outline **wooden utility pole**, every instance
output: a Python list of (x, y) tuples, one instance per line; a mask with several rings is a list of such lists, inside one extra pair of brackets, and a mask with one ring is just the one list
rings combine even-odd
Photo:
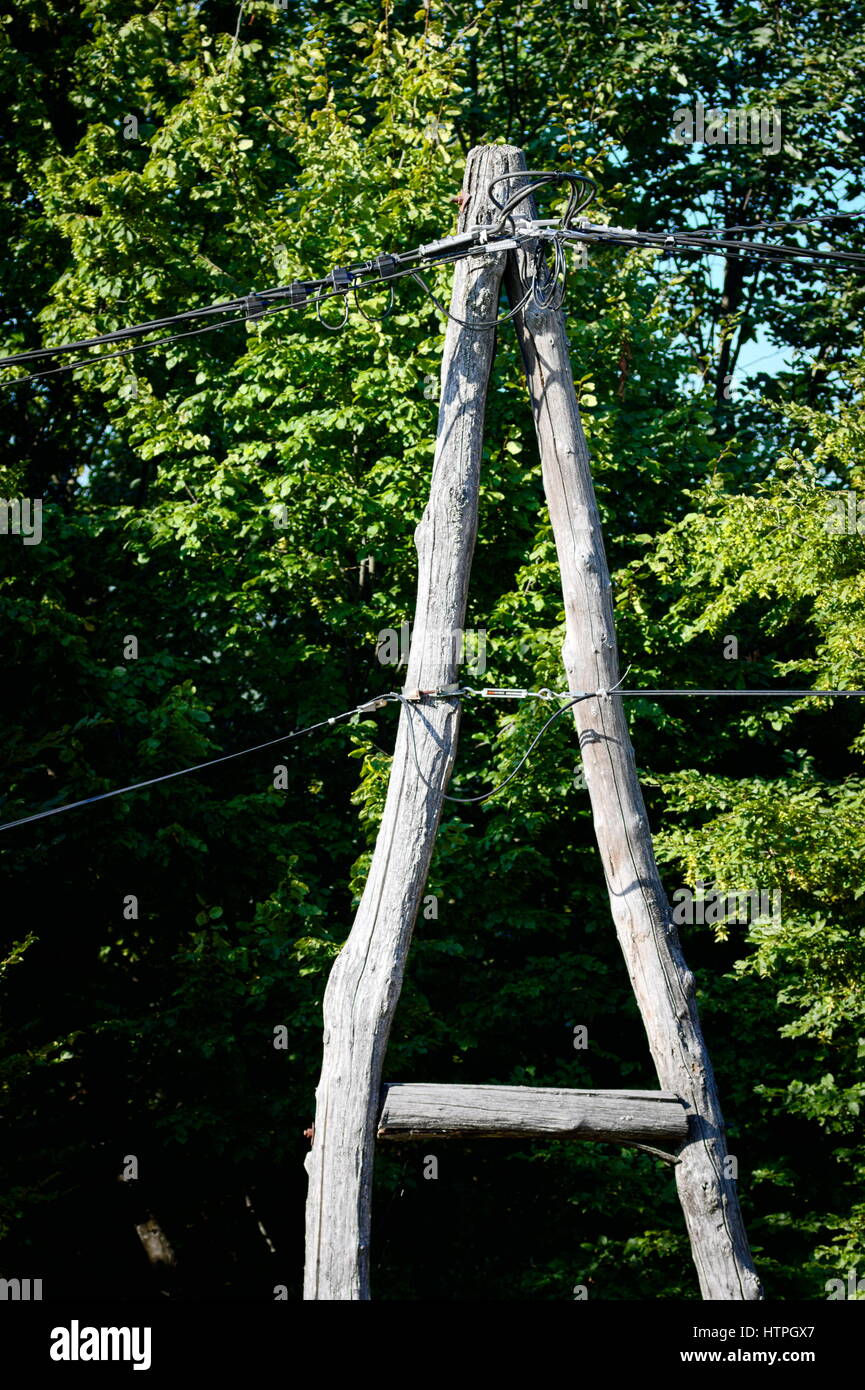
[[(676, 1178), (704, 1300), (758, 1300), (762, 1295), (750, 1253), (731, 1170), (717, 1090), (698, 1015), (694, 976), (687, 968), (657, 867), (622, 698), (608, 694), (578, 703), (574, 711), (596, 835), (615, 924), (661, 1086), (686, 1101), (691, 1131), (676, 1168)], [(619, 680), (612, 588), (590, 470), (589, 454), (579, 415), (562, 310), (542, 310), (531, 301), (514, 319), (535, 419), (545, 489), (558, 556), (567, 621), (563, 659), (570, 691), (610, 691)], [(530, 250), (509, 253), (506, 283), (511, 304), (518, 304), (530, 282)], [(536, 217), (537, 211), (529, 200), (518, 209), (523, 216)], [(525, 169), (522, 153), (513, 149), (511, 159)]]
[[(704, 1299), (760, 1298), (727, 1158), (721, 1113), (696, 1009), (693, 977), (686, 968), (657, 869), (621, 698), (608, 693), (619, 679), (611, 588), (561, 314), (528, 304), (515, 319), (535, 417), (546, 492), (557, 545), (568, 622), (564, 658), (570, 690), (601, 692), (574, 708), (613, 915), (662, 1087), (661, 1092), (585, 1091), (517, 1087), (381, 1084), (383, 1060), (456, 748), (459, 701), (443, 697), (402, 708), (386, 803), (366, 886), (351, 933), (331, 972), (324, 1000), (324, 1053), (308, 1174), (306, 1299), (368, 1299), (371, 1184), (375, 1131), (382, 1140), (473, 1134), (565, 1135), (639, 1145), (670, 1159), (678, 1152), (677, 1181)], [(458, 659), (452, 635), (462, 631), (475, 534), (485, 398), (494, 348), (494, 333), (449, 323), (445, 340), (437, 446), (429, 502), (415, 536), (420, 561), (417, 604), (406, 689), (439, 690), (454, 683)], [(472, 323), (495, 318), (502, 274), (514, 306), (528, 287), (529, 251), (462, 260), (456, 267), (451, 312)], [(496, 220), (485, 191), (493, 178), (526, 169), (521, 151), (507, 145), (472, 150), (463, 184), (460, 230)], [(408, 732), (413, 718), (416, 755)]]
[[(383, 1060), (456, 748), (460, 701), (450, 699), (409, 711), (402, 706), (386, 802), (367, 882), (350, 934), (333, 967), (324, 996), (324, 1056), (316, 1103), (314, 1139), (306, 1164), (309, 1175), (305, 1299), (328, 1300), (369, 1298), (369, 1242), (372, 1172)], [(428, 503), (415, 535), (419, 566), (418, 591), (406, 680), (407, 687), (434, 689), (455, 683), (459, 657), (453, 636), (463, 630), (471, 562), (475, 546), (485, 401), (495, 342), (494, 332), (465, 330), (451, 321), (447, 328), (443, 355), (437, 444)], [(450, 312), (466, 321), (495, 319), (505, 259), (501, 254), (460, 261), (456, 266)], [(507, 170), (506, 152), (494, 147), (474, 151), (467, 161), (459, 229), (493, 216), (484, 194), (491, 180)], [(407, 722), (412, 717), (418, 764), (429, 788), (418, 775)]]

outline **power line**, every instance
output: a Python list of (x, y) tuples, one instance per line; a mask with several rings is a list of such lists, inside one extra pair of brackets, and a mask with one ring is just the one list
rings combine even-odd
[[(327, 276), (317, 280), (295, 281), (288, 285), (272, 287), (233, 299), (183, 311), (175, 314), (114, 330), (87, 339), (35, 349), (0, 358), (0, 368), (19, 365), (72, 352), (77, 352), (160, 330), (188, 320), (215, 314), (243, 314), (244, 319), (263, 317), (273, 301), (287, 301), (287, 307), (302, 307), (323, 297), (346, 293), (351, 289), (362, 288), (388, 278), (398, 278), (404, 263), (421, 258), (425, 252), (432, 256), (436, 253), (432, 244), (414, 251), (395, 255), (382, 254), (374, 260), (343, 267), (337, 267)], [(444, 251), (449, 249), (445, 243), (440, 243)], [(466, 238), (453, 238), (454, 243)], [(238, 321), (233, 316), (228, 322)]]
[(674, 240), (685, 249), (702, 249), (711, 247), (714, 254), (730, 251), (743, 258), (762, 259), (770, 262), (784, 261), (811, 266), (827, 264), (844, 264), (865, 266), (865, 255), (860, 253), (800, 247), (790, 244), (779, 244), (715, 238), (711, 239), (687, 234), (677, 234)]
[(242, 310), (248, 302), (249, 296), (184, 311), (176, 314), (111, 331), (83, 340), (30, 350), (0, 358), (0, 367), (22, 364), (70, 352), (78, 352), (93, 347), (101, 346), (171, 326), (177, 323), (218, 313), (226, 313)]
[[(441, 792), (443, 799), (452, 802), (467, 804), (482, 802), (497, 794), (516, 776), (548, 728), (563, 714), (570, 708), (585, 699), (592, 698), (587, 694), (581, 694), (571, 699), (557, 710), (547, 719), (509, 775), (502, 782), (492, 789), (479, 795), (464, 797)], [(419, 761), (412, 718), (415, 712), (415, 703), (403, 695), (402, 702), (409, 712), (408, 728), (415, 766), (420, 779), (429, 790), (436, 791), (423, 774)]]
[(721, 228), (708, 227), (693, 229), (693, 234), (714, 233), (725, 235), (734, 232), (775, 229), (788, 227), (811, 226), (827, 221), (840, 220), (856, 220), (865, 218), (865, 211), (858, 212), (819, 214), (803, 218), (773, 221), (766, 221)]
[[(15, 378), (0, 384), (0, 388), (25, 384), (62, 372), (75, 370), (128, 356), (136, 352), (171, 343), (245, 323), (251, 316), (257, 319), (270, 317), (278, 313), (297, 306), (290, 303), (283, 303), (242, 318), (237, 317), (147, 342), (139, 343), (112, 353), (105, 353), (37, 372), (22, 378)], [(338, 296), (342, 292), (333, 290), (318, 296), (311, 296), (307, 302), (311, 304), (317, 304)]]
[(419, 778), (430, 791), (437, 791), (421, 771), (412, 719), (421, 696), (443, 699), (463, 698), (467, 695), (498, 699), (513, 699), (536, 698), (544, 701), (561, 700), (567, 701), (547, 719), (515, 766), (505, 779), (490, 791), (473, 796), (457, 796), (443, 792), (437, 792), (447, 801), (462, 804), (472, 804), (485, 801), (502, 791), (518, 773), (548, 728), (569, 709), (587, 699), (607, 697), (616, 694), (626, 697), (683, 696), (727, 696), (790, 697), (838, 695), (863, 696), (865, 691), (817, 690), (736, 690), (662, 689), (626, 690), (617, 684), (609, 689), (600, 689), (594, 692), (555, 692), (549, 689), (530, 690), (519, 688), (459, 688), (447, 687), (437, 690), (403, 692), (399, 699), (408, 711), (408, 729), (415, 767)]
[(584, 222), (559, 234), (566, 239), (579, 242), (603, 242), (620, 245), (656, 247), (669, 255), (676, 251), (695, 251), (701, 254), (711, 254), (728, 256), (732, 253), (744, 259), (760, 259), (770, 262), (790, 262), (812, 268), (834, 264), (845, 264), (865, 267), (865, 254), (836, 251), (820, 251), (792, 245), (752, 242), (735, 239), (704, 237), (696, 233), (677, 232), (673, 233), (639, 231)]
[(417, 693), (440, 698), (451, 698), (468, 694), (488, 698), (505, 699), (538, 698), (543, 700), (604, 697), (615, 693), (624, 697), (640, 698), (662, 696), (711, 697), (717, 696), (774, 698), (837, 697), (865, 697), (865, 690), (825, 689), (742, 689), (736, 688), (714, 689), (683, 688), (669, 689), (622, 689), (618, 685), (608, 690), (602, 689), (593, 692), (577, 691), (555, 692), (545, 688), (534, 691), (518, 688), (487, 688), (475, 689), (467, 687), (454, 692), (440, 691), (426, 691)]
[(699, 689), (681, 688), (679, 689), (632, 690), (622, 690), (615, 692), (627, 697), (683, 696), (694, 697), (716, 696), (774, 698), (795, 698), (858, 697), (865, 696), (865, 690), (825, 689), (821, 690), (807, 689), (800, 690), (792, 689), (787, 690), (767, 689), (762, 690), (750, 689)]
[[(14, 378), (0, 384), (3, 387), (22, 385), (61, 372), (75, 370), (128, 356), (135, 352), (169, 344), (196, 336), (245, 323), (251, 318), (257, 320), (270, 317), (285, 310), (299, 307), (293, 303), (278, 303), (242, 317), (233, 317), (214, 324), (134, 345), (116, 352), (101, 354), (34, 373), (22, 378)], [(342, 291), (332, 290), (326, 293), (309, 296), (305, 303), (316, 305), (341, 295)], [(80, 345), (66, 345), (52, 351), (59, 353)], [(208, 310), (190, 312), (191, 317)], [(402, 271), (401, 275), (410, 274), (412, 271)], [(45, 355), (49, 356), (52, 350), (46, 350)], [(17, 359), (6, 359), (7, 364)], [(355, 291), (364, 285), (354, 287)], [(330, 327), (322, 321), (324, 327)]]
[(710, 697), (715, 696), (792, 698), (865, 696), (865, 690), (723, 689), (623, 689), (617, 684), (609, 689), (601, 688), (595, 691), (555, 692), (549, 689), (447, 687), (430, 690), (390, 692), (372, 698), (350, 709), (275, 739), (185, 768), (43, 811), (0, 825), (3, 831), (183, 776), (290, 741), (339, 722), (356, 714), (370, 713), (394, 700), (407, 708), (409, 734), (418, 774), (430, 790), (434, 790), (424, 777), (419, 765), (412, 717), (420, 698), (453, 699), (469, 696), (498, 699), (536, 698), (544, 701), (561, 700), (567, 701), (545, 723), (508, 777), (493, 790), (471, 797), (457, 797), (442, 793), (446, 800), (467, 803), (484, 801), (504, 788), (518, 772), (549, 726), (568, 709), (586, 699), (609, 697), (614, 694), (632, 698), (648, 698), (666, 696)]
[(242, 312), (245, 318), (255, 319), (264, 315), (273, 301), (287, 301), (289, 307), (304, 307), (323, 298), (341, 295), (409, 274), (415, 261), (428, 260), (435, 265), (476, 253), (479, 248), (486, 249), (490, 228), (478, 227), (473, 230), (426, 244), (407, 252), (397, 253), (382, 253), (365, 261), (335, 267), (323, 278), (295, 281), (287, 285), (271, 287), (242, 296), (117, 329), (87, 339), (29, 350), (0, 358), (0, 369), (70, 352), (77, 352), (155, 331), (198, 317), (210, 315)]
[(206, 769), (211, 767), (300, 737), (335, 724), (355, 714), (371, 712), (390, 701), (402, 698), (395, 691), (374, 698), (355, 707), (283, 736), (249, 748), (208, 760), (196, 765), (152, 778), (33, 814), (11, 822), (0, 825), (0, 832), (88, 805)]
[[(350, 281), (347, 287), (316, 290), (318, 286), (329, 285), (340, 273), (339, 268), (324, 280), (297, 282), (290, 286), (256, 292), (241, 299), (217, 304), (118, 330), (91, 339), (34, 350), (0, 359), (0, 367), (22, 364), (142, 335), (172, 324), (219, 312), (232, 315), (217, 323), (133, 345), (115, 352), (106, 353), (53, 367), (0, 383), (0, 388), (21, 385), (64, 371), (72, 371), (120, 358), (144, 350), (245, 323), (271, 317), (281, 311), (320, 305), (330, 299), (346, 297), (353, 292), (358, 309), (371, 322), (360, 303), (358, 291), (378, 286), (382, 280), (389, 281), (417, 275), (414, 266), (406, 265), (386, 272)], [(458, 249), (456, 254), (438, 254), (432, 263), (436, 266), (452, 264), (475, 251), (474, 246)], [(325, 328), (342, 329), (347, 321), (347, 312), (342, 322), (332, 325), (322, 319), (319, 311), (319, 320)], [(495, 243), (484, 244), (484, 251), (494, 252), (499, 249)], [(403, 254), (402, 260), (416, 259), (419, 251)], [(344, 268), (347, 275), (356, 274), (349, 268)], [(397, 259), (381, 256), (378, 261)], [(428, 247), (419, 250), (433, 255)]]
[[(708, 236), (700, 232), (644, 232), (589, 222), (575, 217), (591, 198), (596, 186), (587, 177), (556, 172), (517, 171), (494, 180), (487, 193), (499, 212), (499, 222), (482, 225), (402, 253), (383, 253), (364, 262), (336, 267), (322, 279), (299, 281), (122, 328), (75, 342), (27, 350), (0, 358), (0, 367), (20, 367), (150, 334), (196, 318), (219, 315), (219, 323), (166, 336), (122, 350), (84, 358), (3, 382), (2, 386), (22, 385), (59, 372), (73, 371), (115, 359), (144, 348), (166, 346), (181, 339), (268, 317), (286, 308), (316, 307), (320, 323), (336, 331), (348, 322), (348, 294), (353, 292), (358, 308), (365, 316), (357, 292), (388, 281), (393, 306), (393, 281), (411, 275), (442, 313), (450, 314), (419, 274), (418, 261), (441, 266), (474, 254), (495, 254), (534, 242), (536, 254), (531, 284), (521, 303), (500, 318), (462, 325), (474, 329), (492, 329), (516, 315), (533, 296), (541, 308), (560, 307), (564, 293), (563, 242), (570, 241), (656, 247), (670, 254), (681, 251), (796, 263), (806, 268), (838, 264), (865, 268), (865, 254), (730, 239), (727, 233), (747, 228), (724, 229), (724, 236)], [(514, 219), (513, 210), (542, 186), (568, 182), (570, 199), (561, 219)], [(535, 180), (501, 203), (492, 191), (495, 184), (522, 176)], [(320, 303), (341, 296), (344, 304), (343, 320), (333, 325), (321, 318)], [(542, 278), (543, 243), (553, 241), (555, 258), (553, 271)], [(808, 218), (773, 225), (806, 225)], [(825, 220), (860, 214), (825, 214)], [(551, 295), (546, 294), (553, 283), (560, 287)], [(749, 224), (757, 229), (774, 224)]]
[(26, 384), (60, 373), (76, 370), (127, 357), (136, 352), (172, 343), (222, 329), (244, 321), (237, 319), (209, 325), (152, 341), (138, 344), (111, 353), (107, 353), (46, 369), (21, 378), (16, 378), (0, 383), (0, 387), (8, 387)]

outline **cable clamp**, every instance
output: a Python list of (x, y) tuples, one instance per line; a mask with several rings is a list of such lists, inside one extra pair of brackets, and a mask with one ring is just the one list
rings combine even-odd
[(472, 231), (458, 234), (454, 236), (442, 239), (420, 246), (417, 253), (422, 258), (426, 258), (439, 255), (463, 247), (469, 246), (477, 240), (477, 228)]
[(257, 319), (263, 316), (265, 312), (267, 302), (259, 295), (255, 292), (251, 292), (244, 300), (246, 318), (249, 320)]
[(515, 230), (514, 235), (519, 238), (521, 242), (527, 240), (554, 240), (561, 233), (561, 229), (552, 227), (538, 223), (520, 226)]
[(292, 282), (288, 287), (286, 297), (291, 304), (300, 306), (306, 303), (308, 298), (308, 294), (306, 286), (304, 282)]
[(387, 705), (388, 701), (387, 698), (376, 698), (356, 707), (354, 713), (361, 713), (372, 712)]
[(450, 698), (470, 692), (465, 689), (457, 682), (433, 689), (413, 689), (405, 688), (401, 693), (401, 698), (416, 703), (425, 697), (434, 698)]
[(492, 241), (471, 248), (469, 254), (480, 255), (495, 254), (511, 250), (516, 250), (520, 248), (521, 242), (514, 238)]
[(327, 278), (332, 282), (335, 291), (343, 293), (347, 292), (351, 288), (352, 278), (351, 271), (345, 267), (335, 267)]
[(400, 266), (400, 262), (398, 257), (392, 254), (381, 254), (372, 261), (371, 265), (381, 279), (393, 278), (399, 274)]

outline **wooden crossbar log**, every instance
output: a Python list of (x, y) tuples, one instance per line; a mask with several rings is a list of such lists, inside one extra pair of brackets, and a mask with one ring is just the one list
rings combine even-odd
[(688, 1139), (688, 1120), (684, 1102), (674, 1094), (659, 1091), (601, 1090), (518, 1086), (421, 1083), (385, 1083), (377, 1133), (378, 1140), (400, 1141), (449, 1138), (556, 1137), (644, 1146), (672, 1159)]

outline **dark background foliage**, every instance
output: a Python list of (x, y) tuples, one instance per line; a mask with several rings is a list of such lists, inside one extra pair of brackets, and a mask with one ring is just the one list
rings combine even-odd
[[(342, 6), (17, 0), (0, 25), (3, 352), (63, 341), (276, 284), (453, 231), (465, 152), (479, 141), (519, 143), (532, 167), (577, 167), (599, 182), (593, 216), (636, 227), (728, 226), (856, 207), (863, 191), (862, 5), (687, 4), (552, 0)], [(402, 680), (375, 657), (378, 634), (412, 616), (415, 528), (425, 501), (434, 440), (441, 320), (417, 289), (401, 284), (394, 318), (331, 333), (308, 314), (241, 325), (0, 392), (0, 494), (45, 499), (42, 543), (0, 536), (3, 675), (3, 821), (276, 738)], [(276, 1284), (300, 1293), (305, 1154), (321, 1045), (320, 1001), (330, 963), (350, 926), (384, 797), (394, 709), (308, 739), (3, 834), (0, 1067), (6, 1136), (0, 1199), (3, 1274), (44, 1278), (46, 1296), (271, 1299)], [(615, 584), (620, 647), (632, 686), (865, 685), (862, 534), (827, 534), (824, 489), (860, 487), (862, 279), (729, 260), (704, 264), (609, 249), (571, 275), (567, 323)], [(756, 1255), (771, 1299), (813, 1299), (865, 1254), (861, 1155), (863, 740), (860, 703), (640, 702), (629, 711), (666, 884), (781, 888), (782, 925), (684, 928)], [(429, 886), (438, 916), (421, 916), (387, 1062), (387, 1078), (609, 1087), (657, 1084), (610, 920), (573, 733), (561, 720), (501, 797), (445, 814)], [(440, 1177), (428, 1182), (416, 1145), (380, 1154), (374, 1215), (374, 1296), (385, 1299), (570, 1299), (578, 1282), (601, 1300), (696, 1298), (696, 1285), (670, 1171), (647, 1155), (586, 1144), (435, 1145)], [(514, 336), (501, 329), (489, 402), (480, 527), (467, 627), (488, 632), (488, 678), (505, 685), (559, 685), (563, 610)], [(540, 713), (473, 706), (464, 713), (457, 786), (492, 786), (529, 743)], [(674, 111), (697, 101), (780, 111), (784, 148), (674, 144)], [(173, 1269), (151, 1270), (134, 1230), (157, 1220), (177, 1256)], [(860, 234), (838, 223), (831, 242), (854, 249)], [(120, 1181), (128, 1155), (138, 1158), (138, 1181)], [(589, 1050), (572, 1047), (575, 1025), (588, 1026)], [(822, 231), (778, 233), (818, 246)]]

